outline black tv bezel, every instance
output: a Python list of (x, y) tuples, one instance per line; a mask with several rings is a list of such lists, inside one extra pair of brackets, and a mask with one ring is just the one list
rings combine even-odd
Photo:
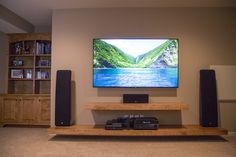
[[(129, 88), (133, 89), (136, 88), (140, 89), (144, 88), (144, 89), (148, 88), (155, 89), (153, 88), (164, 89), (175, 89), (179, 88), (179, 46), (180, 48), (179, 38), (173, 38), (175, 37), (167, 38), (147, 38), (143, 37), (135, 38), (124, 38), (120, 37), (114, 38), (109, 38), (105, 37), (107, 38), (93, 38), (92, 46), (93, 48), (92, 47), (93, 52), (92, 59), (92, 80), (93, 88), (109, 88), (107, 89), (112, 88)], [(178, 64), (177, 71), (178, 69), (177, 78), (177, 86), (175, 87), (138, 87), (122, 86), (95, 86), (94, 83), (94, 70), (93, 66), (94, 56), (94, 41), (96, 40), (100, 40), (98, 39), (102, 40), (100, 39), (161, 39), (159, 40), (163, 39), (172, 40), (177, 40), (178, 44)]]

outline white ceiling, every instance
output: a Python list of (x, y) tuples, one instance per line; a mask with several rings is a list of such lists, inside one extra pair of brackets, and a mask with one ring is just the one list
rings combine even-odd
[(44, 26), (50, 26), (52, 17), (52, 10), (55, 9), (79, 8), (108, 8), (131, 7), (236, 7), (236, 0), (0, 0), (0, 4), (9, 9), (15, 13), (28, 21), (37, 27)]

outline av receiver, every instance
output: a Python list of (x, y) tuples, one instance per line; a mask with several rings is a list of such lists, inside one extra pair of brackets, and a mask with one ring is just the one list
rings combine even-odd
[(118, 130), (127, 129), (144, 130), (157, 130), (159, 127), (159, 123), (157, 118), (155, 117), (118, 117), (120, 118), (109, 120), (107, 121), (105, 127), (106, 130)]

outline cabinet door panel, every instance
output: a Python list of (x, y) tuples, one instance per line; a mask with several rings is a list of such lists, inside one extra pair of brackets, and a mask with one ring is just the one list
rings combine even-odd
[(40, 111), (39, 118), (40, 122), (49, 124), (50, 122), (50, 98), (40, 98), (38, 99), (40, 106)]
[(19, 102), (17, 98), (5, 98), (3, 99), (2, 112), (3, 115), (2, 120), (4, 122), (15, 122), (19, 120), (20, 114)]
[(37, 112), (36, 111), (37, 109), (35, 104), (35, 100), (34, 96), (33, 98), (27, 98), (23, 97), (21, 100), (22, 118), (22, 122), (31, 122), (35, 121)]

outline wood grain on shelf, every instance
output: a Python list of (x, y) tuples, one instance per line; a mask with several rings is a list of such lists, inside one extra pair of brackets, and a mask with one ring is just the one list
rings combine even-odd
[(37, 66), (34, 68), (41, 69), (50, 69), (52, 67), (48, 66)]
[(13, 57), (34, 57), (34, 54), (11, 54), (8, 56)]
[(9, 41), (10, 43), (24, 40), (51, 40), (51, 34), (47, 33), (18, 33), (14, 34), (9, 34)]
[(105, 130), (103, 126), (83, 125), (74, 125), (72, 126), (64, 127), (60, 127), (58, 126), (49, 128), (48, 131), (49, 134), (66, 135), (72, 135), (93, 136), (208, 136), (225, 135), (228, 133), (227, 130), (219, 128), (215, 128), (211, 127), (211, 128), (207, 127), (203, 127), (196, 125), (173, 126), (162, 126), (157, 130)]
[(50, 81), (52, 79), (34, 79), (37, 81)]
[(51, 57), (51, 54), (36, 54), (36, 57)]
[(21, 78), (9, 78), (10, 81), (33, 81), (33, 79)]
[(85, 105), (85, 108), (91, 110), (183, 110), (188, 109), (188, 104), (179, 102), (165, 102), (147, 103), (124, 103), (106, 102), (98, 102), (96, 103), (90, 103)]
[(33, 69), (35, 67), (31, 66), (9, 66), (9, 69)]
[(5, 97), (12, 97), (21, 96), (19, 97), (26, 96), (30, 96), (30, 97), (34, 96), (38, 97), (36, 96), (45, 97), (49, 97), (50, 99), (50, 94), (0, 94), (0, 96)]

